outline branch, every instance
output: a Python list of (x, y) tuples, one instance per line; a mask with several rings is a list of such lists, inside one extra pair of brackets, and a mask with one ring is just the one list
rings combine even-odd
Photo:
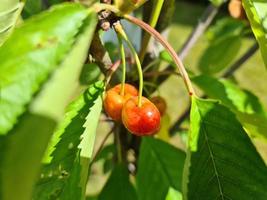
[[(237, 71), (251, 56), (253, 56), (258, 49), (259, 47), (257, 43), (256, 43), (250, 47), (247, 52), (234, 63), (229, 68), (225, 73), (223, 73), (221, 77), (223, 78), (227, 78)], [(184, 121), (189, 116), (190, 112), (191, 105), (188, 105), (188, 106), (177, 121), (176, 121), (170, 129), (170, 135), (174, 135), (176, 130), (178, 130), (179, 129), (181, 125)], [(204, 95), (200, 97), (205, 99), (206, 95)]]
[(210, 4), (206, 9), (200, 19), (198, 24), (192, 32), (185, 43), (184, 44), (179, 53), (180, 58), (183, 60), (188, 54), (191, 49), (197, 41), (203, 34), (209, 26), (218, 12), (219, 8), (214, 6), (213, 4)]
[[(211, 23), (218, 12), (219, 8), (220, 7), (215, 7), (214, 5), (210, 4), (206, 9), (202, 15), (197, 25), (191, 33), (184, 44), (179, 53), (178, 53), (182, 61), (186, 57), (191, 49), (200, 37), (201, 36), (202, 36)], [(164, 82), (169, 76), (163, 76), (158, 80), (158, 84), (160, 84)], [(174, 68), (170, 65), (168, 65), (165, 70), (168, 71)]]
[[(115, 124), (107, 134), (106, 134), (99, 147), (96, 151), (95, 154), (91, 160), (90, 165), (91, 166), (92, 164), (95, 160), (98, 154), (99, 154), (103, 147), (110, 135), (114, 132), (115, 128)], [(90, 170), (91, 167), (89, 167)]]

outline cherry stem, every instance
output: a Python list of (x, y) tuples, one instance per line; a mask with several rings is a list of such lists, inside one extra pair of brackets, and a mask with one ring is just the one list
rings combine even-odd
[(122, 75), (121, 86), (120, 95), (123, 96), (124, 96), (125, 87), (126, 73), (126, 63), (125, 52), (121, 36), (120, 34), (117, 34), (117, 36), (119, 43), (121, 57), (122, 65)]
[(146, 23), (139, 19), (129, 15), (124, 15), (124, 18), (133, 23), (139, 26), (149, 33), (150, 34), (168, 51), (175, 63), (183, 79), (190, 96), (195, 95), (197, 95), (196, 94), (193, 87), (188, 75), (183, 64), (181, 60), (178, 56), (175, 51), (169, 43), (153, 28)]
[(110, 81), (112, 76), (116, 70), (117, 70), (121, 63), (121, 60), (117, 60), (110, 68), (108, 72), (107, 73), (105, 83), (105, 87), (107, 87), (107, 85), (108, 85)]
[(118, 22), (114, 24), (114, 27), (117, 33), (119, 33), (121, 37), (125, 40), (131, 51), (135, 59), (138, 73), (139, 79), (139, 87), (138, 102), (138, 106), (141, 107), (142, 92), (143, 88), (143, 75), (142, 70), (141, 63), (139, 59), (138, 55), (135, 49), (130, 41), (127, 36), (127, 35), (124, 30), (122, 26), (119, 22)]

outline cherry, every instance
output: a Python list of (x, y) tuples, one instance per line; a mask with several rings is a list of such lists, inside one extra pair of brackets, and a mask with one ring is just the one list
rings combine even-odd
[(241, 19), (246, 19), (246, 14), (244, 8), (243, 9), (241, 0), (231, 0), (229, 4), (228, 5), (228, 9), (230, 14), (233, 18), (243, 20)]
[(153, 104), (154, 102), (154, 104), (158, 109), (162, 117), (164, 115), (167, 107), (166, 101), (160, 96), (155, 96), (150, 99)]
[(140, 136), (146, 136), (155, 134), (159, 129), (160, 127), (160, 113), (156, 106), (150, 101), (146, 98), (142, 97), (141, 101), (141, 105), (139, 108), (138, 103), (138, 97), (133, 97), (129, 99), (125, 102), (125, 103), (122, 110), (122, 120), (124, 125), (129, 131), (135, 135)]
[(120, 121), (121, 119), (121, 114), (124, 102), (128, 100), (130, 98), (138, 95), (138, 90), (133, 86), (129, 84), (125, 84), (124, 93), (123, 97), (120, 93), (121, 88), (121, 84), (119, 84), (114, 87), (108, 90), (105, 97), (104, 102), (104, 107), (106, 112), (112, 119), (116, 121)]

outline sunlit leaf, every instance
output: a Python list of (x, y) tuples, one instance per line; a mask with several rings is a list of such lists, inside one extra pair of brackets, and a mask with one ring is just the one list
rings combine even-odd
[(178, 191), (172, 188), (169, 188), (167, 195), (165, 199), (166, 200), (182, 200), (182, 196), (181, 192)]
[(0, 49), (0, 89), (1, 93), (0, 106), (0, 134), (6, 134), (13, 126), (16, 122), (18, 117), (25, 111), (27, 105), (33, 96), (39, 89), (43, 82), (47, 79), (49, 75), (64, 59), (74, 43), (80, 28), (83, 24), (83, 22), (88, 15), (88, 11), (79, 5), (77, 4), (64, 4), (54, 8), (48, 12), (45, 12), (28, 20), (18, 28), (14, 30), (13, 34), (8, 39), (2, 46)]
[[(59, 126), (54, 134), (48, 150), (47, 154), (51, 154), (51, 160), (44, 160), (49, 163), (44, 166), (34, 193), (34, 199), (48, 199), (53, 198), (60, 199), (64, 199), (68, 198), (73, 199), (79, 199), (83, 196), (82, 192), (85, 186), (83, 178), (87, 179), (87, 177), (83, 170), (88, 170), (89, 159), (90, 159), (94, 143), (95, 129), (98, 122), (98, 117), (102, 108), (101, 103), (101, 96), (103, 89), (103, 82), (98, 82), (93, 85), (81, 96), (71, 104), (68, 108), (63, 121)], [(81, 177), (82, 173), (86, 177)]]
[(259, 44), (262, 56), (264, 62), (266, 67), (267, 67), (267, 5), (266, 1), (262, 0), (243, 0), (242, 2), (248, 18), (250, 22), (251, 27), (256, 38)]
[(222, 79), (219, 80), (215, 78), (206, 75), (202, 75), (192, 78), (193, 82), (205, 92), (209, 97), (220, 100), (221, 102), (235, 112), (238, 118), (242, 124), (247, 130), (250, 134), (254, 136), (263, 137), (267, 139), (267, 119), (265, 111), (259, 100), (255, 95), (248, 91), (244, 90), (243, 91), (240, 87), (228, 80)]
[(1, 2), (0, 13), (0, 46), (2, 45), (9, 35), (13, 30), (15, 26), (20, 14), (23, 7), (23, 3), (20, 3), (19, 0), (5, 0)]
[(213, 5), (218, 7), (223, 4), (226, 0), (209, 0)]
[[(86, 19), (80, 21), (82, 28), (76, 26), (76, 34), (66, 54), (67, 58), (62, 59), (61, 63), (57, 63), (58, 69), (50, 77), (49, 81), (43, 86), (41, 91), (36, 96), (30, 105), (26, 113), (20, 117), (20, 121), (14, 127), (11, 132), (4, 137), (0, 146), (1, 150), (1, 180), (0, 182), (2, 194), (1, 199), (6, 200), (15, 199), (26, 200), (30, 199), (34, 183), (38, 175), (40, 168), (40, 163), (49, 140), (58, 121), (64, 113), (65, 108), (77, 87), (79, 75), (85, 59), (87, 55), (87, 50), (89, 46), (93, 31), (96, 24), (95, 15), (88, 12), (87, 15), (92, 16), (91, 21)], [(70, 5), (66, 5), (65, 9), (63, 4), (61, 9), (70, 10), (74, 16), (79, 12), (84, 12), (84, 8), (73, 5), (76, 11), (71, 11)], [(40, 67), (40, 73), (44, 72), (40, 66), (36, 65), (36, 67)], [(13, 187), (16, 187), (16, 192), (14, 193)], [(53, 10), (50, 15), (54, 15)], [(24, 77), (26, 80), (30, 77)], [(68, 86), (68, 90), (64, 89)], [(58, 29), (58, 27), (53, 28)]]

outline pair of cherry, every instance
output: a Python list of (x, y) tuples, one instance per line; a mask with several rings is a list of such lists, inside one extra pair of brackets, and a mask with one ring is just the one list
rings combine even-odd
[(121, 121), (128, 130), (135, 135), (140, 136), (146, 136), (155, 134), (159, 130), (160, 126), (160, 120), (161, 116), (158, 109), (151, 101), (144, 97), (141, 98), (141, 105), (138, 105), (138, 90), (133, 86), (129, 84), (124, 84), (124, 92), (125, 93), (121, 94), (121, 84), (119, 84), (114, 87), (108, 90), (105, 97), (104, 102), (104, 107), (107, 114), (115, 121)]

